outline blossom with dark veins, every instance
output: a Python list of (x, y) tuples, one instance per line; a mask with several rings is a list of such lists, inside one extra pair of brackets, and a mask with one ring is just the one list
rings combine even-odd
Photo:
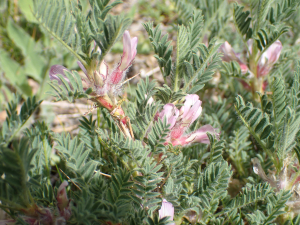
[(174, 146), (180, 145), (184, 146), (188, 145), (192, 143), (204, 143), (209, 144), (209, 139), (206, 133), (207, 131), (214, 135), (218, 138), (219, 134), (216, 129), (209, 125), (202, 126), (202, 127), (195, 131), (190, 133), (185, 133), (189, 127), (200, 115), (202, 111), (201, 102), (198, 95), (193, 94), (186, 96), (184, 104), (179, 111), (174, 104), (169, 103), (164, 106), (162, 111), (157, 114), (157, 115), (162, 121), (165, 117), (169, 126), (170, 132), (166, 139), (166, 144), (170, 143)]

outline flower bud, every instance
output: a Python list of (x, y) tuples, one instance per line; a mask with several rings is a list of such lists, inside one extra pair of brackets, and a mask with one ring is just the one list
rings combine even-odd
[(242, 62), (242, 61), (238, 55), (239, 54), (236, 54), (230, 44), (226, 41), (225, 42), (220, 48), (220, 51), (224, 54), (222, 58), (222, 60), (228, 62), (233, 61), (237, 61), (239, 63), (241, 70), (242, 74), (245, 74), (249, 70), (246, 64)]
[(59, 187), (57, 191), (57, 198), (56, 196), (57, 201), (57, 205), (60, 211), (61, 211), (68, 206), (69, 202), (66, 191), (66, 187), (68, 186), (68, 182), (66, 181), (64, 181)]

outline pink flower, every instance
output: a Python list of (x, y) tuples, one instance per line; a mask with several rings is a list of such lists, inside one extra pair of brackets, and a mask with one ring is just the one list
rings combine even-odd
[(57, 191), (57, 197), (56, 195), (58, 210), (59, 208), (60, 216), (61, 216), (65, 218), (67, 221), (70, 218), (71, 214), (71, 209), (69, 205), (69, 202), (66, 191), (66, 187), (68, 186), (68, 182), (66, 181), (64, 181), (59, 187)]
[[(115, 69), (109, 74), (108, 67), (104, 61), (99, 65), (99, 70), (89, 71), (89, 68), (85, 68), (83, 64), (79, 61), (77, 62), (79, 66), (85, 75), (81, 75), (81, 78), (84, 90), (90, 88), (94, 89), (91, 95), (96, 96), (103, 96), (107, 94), (111, 97), (113, 96), (118, 92), (122, 85), (121, 83), (125, 77), (127, 69), (130, 67), (136, 55), (137, 51), (136, 49), (137, 45), (137, 37), (131, 38), (129, 32), (125, 31), (123, 38), (123, 54), (119, 63)], [(69, 71), (68, 69), (60, 65), (53, 65), (50, 69), (49, 74), (50, 80), (58, 80), (59, 84), (61, 83), (57, 75), (60, 74), (69, 82), (65, 74), (65, 71)]]
[(259, 77), (267, 75), (269, 73), (273, 66), (278, 60), (282, 49), (282, 45), (280, 41), (278, 40), (272, 44), (262, 55), (259, 60), (257, 67), (257, 76)]
[[(161, 219), (167, 216), (169, 216), (171, 221), (173, 221), (174, 215), (174, 208), (172, 204), (173, 203), (168, 202), (166, 199), (163, 199), (161, 209), (159, 211), (159, 219)], [(171, 225), (175, 225), (175, 223), (171, 223)]]
[(116, 84), (120, 83), (123, 79), (126, 71), (132, 63), (135, 57), (137, 52), (136, 47), (137, 49), (137, 37), (135, 37), (131, 39), (130, 35), (128, 31), (125, 31), (124, 35), (123, 36), (123, 54), (121, 58), (121, 60), (117, 67), (113, 70), (108, 80), (109, 84)]
[[(257, 71), (253, 71), (251, 72), (256, 72), (258, 78), (266, 75), (269, 74), (269, 73), (273, 66), (278, 60), (282, 49), (282, 45), (280, 41), (278, 40), (272, 44), (262, 55), (259, 60), (257, 66)], [(234, 51), (230, 44), (226, 41), (220, 48), (220, 50), (224, 55), (222, 58), (225, 62), (236, 61), (239, 63), (242, 73), (245, 74), (248, 70), (251, 74), (247, 66)], [(250, 54), (252, 54), (252, 50), (253, 40), (249, 40), (248, 43), (247, 41)]]
[(226, 41), (225, 42), (220, 48), (220, 51), (224, 54), (222, 58), (222, 60), (228, 62), (233, 61), (237, 61), (239, 63), (241, 70), (242, 74), (245, 74), (249, 70), (246, 64), (242, 62), (242, 61), (238, 55), (239, 54), (236, 54), (230, 44)]
[(172, 143), (173, 147), (179, 145), (184, 146), (193, 143), (204, 143), (209, 144), (209, 140), (206, 132), (209, 132), (219, 137), (219, 133), (210, 125), (206, 125), (191, 133), (186, 134), (186, 131), (189, 127), (200, 115), (202, 111), (201, 102), (198, 95), (193, 94), (186, 96), (184, 104), (179, 111), (176, 106), (170, 103), (165, 105), (162, 111), (157, 114), (157, 118), (158, 117), (163, 120), (165, 117), (169, 125), (170, 132), (167, 137), (165, 144)]

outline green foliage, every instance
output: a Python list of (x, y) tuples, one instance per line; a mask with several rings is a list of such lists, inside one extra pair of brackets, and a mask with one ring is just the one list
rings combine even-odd
[(85, 143), (80, 143), (77, 137), (71, 139), (69, 135), (60, 135), (56, 140), (58, 145), (55, 147), (58, 151), (58, 153), (61, 157), (66, 163), (66, 166), (68, 170), (67, 175), (72, 178), (73, 181), (81, 184), (82, 185), (89, 184), (94, 174), (94, 172), (98, 163), (95, 161), (88, 158), (89, 156), (90, 150), (86, 148)]
[(240, 6), (236, 3), (235, 2), (233, 11), (234, 15), (234, 21), (235, 25), (240, 33), (241, 37), (242, 36), (246, 35), (246, 40), (247, 40), (252, 37), (252, 33), (253, 33), (252, 29), (250, 26), (252, 18), (248, 15), (250, 15), (250, 11), (246, 11), (246, 12), (243, 11), (244, 7), (242, 6)]
[(247, 151), (248, 149), (249, 151), (251, 142), (248, 141), (249, 137), (249, 132), (247, 128), (245, 127), (241, 127), (233, 132), (233, 134), (230, 138), (229, 147), (229, 153), (231, 160), (232, 160), (235, 167), (240, 175), (243, 176), (247, 173), (245, 165), (249, 164), (249, 156), (247, 155)]
[(139, 139), (139, 140), (143, 140), (146, 137), (148, 130), (153, 123), (155, 116), (159, 109), (160, 109), (161, 105), (160, 101), (156, 101), (151, 104), (148, 104), (149, 99), (156, 93), (155, 86), (155, 82), (153, 81), (149, 82), (149, 81), (148, 77), (145, 81), (141, 81), (138, 85), (136, 91), (136, 107), (129, 107), (130, 112), (129, 110), (128, 114), (133, 124), (132, 125), (134, 132)]
[[(44, 28), (64, 46), (75, 55), (78, 60), (85, 66), (90, 65), (92, 68), (96, 65), (94, 60), (98, 60), (102, 61), (104, 56), (106, 55), (113, 45), (121, 36), (130, 23), (130, 19), (126, 18), (123, 16), (113, 16), (107, 13), (113, 8), (121, 2), (117, 1), (108, 5), (109, 1), (97, 1), (93, 0), (89, 1), (92, 9), (84, 17), (81, 2), (71, 1), (68, 5), (65, 0), (61, 1), (53, 0), (47, 2), (38, 0), (36, 0), (36, 6), (35, 15), (37, 19)], [(100, 49), (102, 54), (98, 53), (92, 44), (93, 40)], [(60, 21), (64, 21), (64, 23), (60, 23)]]
[[(221, 214), (225, 214), (225, 212), (229, 220), (234, 221), (238, 220), (238, 219), (240, 215), (239, 210), (243, 208), (245, 208), (247, 213), (248, 206), (249, 208), (259, 202), (267, 200), (268, 201), (272, 201), (275, 196), (274, 192), (273, 192), (271, 187), (267, 184), (263, 185), (259, 184), (257, 185), (248, 185), (248, 187), (243, 188), (242, 192), (237, 196), (231, 200), (225, 203), (225, 206)], [(284, 193), (284, 197), (286, 198), (288, 194), (289, 193)], [(282, 205), (280, 204), (279, 208), (282, 208)], [(285, 201), (288, 199), (284, 199)], [(253, 216), (253, 214), (250, 215)]]
[(178, 92), (182, 84), (183, 83), (188, 83), (184, 85), (183, 91), (186, 92), (189, 87), (194, 86), (188, 93), (195, 93), (204, 87), (204, 83), (212, 79), (214, 72), (218, 67), (218, 63), (220, 60), (220, 55), (216, 53), (220, 45), (215, 45), (215, 40), (211, 41), (208, 47), (201, 43), (200, 37), (203, 25), (203, 19), (200, 11), (194, 11), (193, 15), (189, 21), (187, 26), (182, 25), (178, 27), (178, 36), (176, 48), (177, 49), (176, 56), (176, 63), (171, 71), (171, 57), (172, 49), (170, 43), (172, 42), (167, 42), (168, 35), (164, 35), (160, 41), (161, 31), (158, 25), (155, 29), (151, 23), (149, 23), (144, 25), (147, 31), (154, 48), (159, 65), (164, 76), (171, 74), (172, 83), (174, 92)]
[(261, 211), (257, 210), (253, 213), (252, 214), (248, 214), (247, 216), (251, 222), (251, 224), (273, 224), (274, 220), (280, 215), (284, 214), (285, 213), (284, 209), (286, 201), (287, 202), (291, 195), (289, 191), (281, 191), (276, 195), (272, 195), (267, 198), (267, 200), (269, 203), (267, 206), (267, 211), (266, 215)]
[(154, 49), (154, 51), (156, 55), (154, 56), (157, 60), (164, 77), (169, 76), (171, 72), (172, 64), (172, 59), (171, 57), (173, 48), (171, 44), (171, 41), (167, 41), (168, 39), (168, 34), (164, 34), (161, 38), (162, 32), (159, 25), (154, 28), (153, 27), (153, 23), (149, 22), (144, 24), (143, 25), (147, 32), (149, 36), (149, 38)]
[(1, 194), (0, 198), (2, 202), (8, 206), (15, 207), (19, 209), (22, 207), (29, 207), (33, 200), (29, 191), (29, 188), (31, 180), (29, 173), (32, 168), (32, 160), (37, 150), (30, 148), (29, 140), (25, 138), (21, 138), (20, 143), (14, 142), (11, 150), (7, 147), (1, 146), (0, 159), (0, 173), (5, 175), (3, 178), (2, 176), (0, 182), (1, 188)]
[(49, 83), (54, 90), (55, 92), (56, 93), (50, 92), (51, 96), (52, 94), (56, 99), (56, 101), (68, 100), (69, 102), (73, 102), (77, 99), (84, 98), (88, 98), (88, 95), (92, 92), (92, 88), (89, 88), (85, 90), (83, 88), (81, 78), (77, 71), (72, 72), (66, 71), (65, 70), (65, 74), (66, 78), (59, 74), (57, 76), (60, 80), (60, 82), (64, 85), (58, 85), (58, 84), (57, 80), (54, 80)]
[(215, 45), (215, 40), (212, 40), (207, 48), (204, 44), (201, 44), (197, 47), (200, 57), (197, 56), (197, 54), (193, 54), (193, 64), (189, 63), (190, 62), (185, 61), (186, 72), (186, 76), (183, 78), (186, 82), (185, 87), (184, 85), (183, 91), (187, 91), (190, 94), (196, 93), (203, 88), (208, 81), (212, 79), (214, 72), (219, 66), (220, 59), (220, 55), (217, 51), (221, 44)]
[(258, 108), (252, 107), (254, 106), (250, 103), (245, 104), (243, 100), (239, 95), (236, 99), (237, 103), (236, 106), (236, 110), (240, 118), (244, 124), (245, 125), (256, 140), (262, 147), (267, 149), (269, 146), (266, 144), (270, 144), (270, 139), (266, 139), (271, 135), (272, 129), (272, 124), (270, 123), (270, 119), (268, 115), (264, 113)]
[[(97, 44), (100, 48), (102, 53), (100, 58), (102, 61), (104, 57), (109, 51), (113, 45), (123, 34), (125, 30), (129, 25), (131, 23), (130, 19), (126, 18), (122, 16), (116, 16), (114, 17), (110, 15), (108, 15), (104, 22), (100, 23), (100, 27), (92, 28), (90, 29), (93, 31), (94, 39)], [(104, 27), (101, 29), (99, 28)]]
[(154, 124), (149, 132), (147, 136), (148, 142), (149, 146), (150, 145), (152, 152), (159, 153), (160, 150), (164, 150), (166, 148), (165, 145), (166, 139), (165, 139), (170, 131), (168, 128), (169, 125), (168, 125), (166, 120), (162, 121), (161, 121), (159, 117), (158, 119)]
[[(83, 60), (77, 53), (78, 49), (81, 44), (80, 34), (77, 29), (75, 32), (76, 20), (71, 13), (71, 10), (64, 0), (62, 1), (52, 0), (47, 2), (43, 1), (35, 0), (35, 18), (39, 21), (40, 25), (44, 27), (46, 31), (50, 33), (54, 37), (64, 46), (76, 56), (81, 62), (85, 64)], [(64, 21), (64, 24), (59, 22)]]
[(269, 26), (268, 26), (264, 29), (260, 29), (257, 33), (258, 38), (256, 38), (256, 42), (259, 50), (262, 51), (261, 55), (262, 55), (264, 51), (268, 49), (276, 40), (278, 40), (281, 35), (287, 32), (288, 32), (289, 28), (286, 26), (279, 26), (275, 27), (271, 25)]
[(5, 122), (3, 123), (1, 131), (0, 140), (0, 146), (7, 146), (13, 139), (18, 133), (29, 119), (34, 112), (38, 107), (40, 105), (41, 101), (37, 102), (35, 96), (31, 98), (30, 96), (22, 105), (20, 111), (18, 115), (17, 108), (19, 100), (19, 99), (16, 95), (13, 100), (8, 104), (8, 108), (6, 109), (7, 117)]
[[(271, 97), (272, 101), (269, 101), (266, 95), (261, 96), (261, 109), (255, 107), (250, 103), (245, 104), (243, 100), (239, 95), (236, 99), (237, 101), (236, 107), (237, 113), (244, 124), (262, 148), (273, 158), (273, 162), (277, 169), (281, 168), (283, 164), (283, 161), (286, 157), (288, 153), (292, 151), (296, 144), (295, 139), (299, 129), (300, 122), (298, 113), (295, 107), (295, 102), (298, 102), (297, 92), (298, 88), (299, 76), (298, 72), (295, 72), (294, 81), (294, 85), (290, 94), (290, 103), (287, 99), (285, 84), (281, 77), (274, 77), (271, 86), (272, 93)], [(279, 158), (279, 162), (274, 161), (275, 158)]]
[(298, 5), (299, 7), (299, 1), (297, 0), (287, 0), (279, 2), (276, 6), (275, 6), (270, 9), (268, 17), (269, 21), (273, 24), (278, 22), (279, 21), (287, 21), (297, 10)]
[(171, 88), (165, 84), (164, 83), (163, 87), (157, 87), (156, 90), (157, 90), (156, 97), (160, 100), (161, 100), (163, 104), (167, 104), (167, 103), (179, 101), (185, 97), (185, 95), (182, 90), (180, 90), (176, 92), (171, 90)]
[[(227, 13), (229, 9), (229, 5), (226, 1), (218, 0), (209, 1), (207, 0), (203, 1), (191, 0), (172, 0), (175, 2), (176, 8), (183, 23), (183, 24), (187, 24), (193, 16), (193, 12), (199, 13), (203, 15), (204, 22), (202, 31), (199, 35), (199, 39), (205, 39), (208, 34), (210, 38), (214, 37), (216, 34), (220, 34), (225, 27), (228, 19), (228, 15)], [(210, 35), (209, 34), (210, 30)]]
[(194, 195), (198, 197), (197, 202), (198, 200), (199, 207), (203, 214), (201, 219), (204, 224), (208, 222), (210, 218), (214, 217), (213, 215), (216, 211), (218, 207), (219, 202), (225, 198), (227, 194), (226, 190), (228, 186), (229, 182), (229, 177), (231, 176), (230, 167), (227, 163), (221, 160), (217, 163), (210, 163), (200, 175), (196, 184)]

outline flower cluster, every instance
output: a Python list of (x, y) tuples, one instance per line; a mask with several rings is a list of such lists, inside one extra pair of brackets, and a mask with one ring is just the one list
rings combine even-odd
[[(136, 55), (137, 51), (136, 49), (137, 45), (137, 37), (131, 38), (129, 32), (125, 31), (123, 38), (123, 54), (121, 60), (115, 68), (109, 73), (107, 64), (103, 60), (99, 66), (98, 62), (94, 63), (90, 63), (93, 64), (87, 68), (79, 61), (77, 62), (84, 74), (81, 77), (83, 88), (85, 91), (89, 88), (93, 88), (93, 92), (89, 95), (95, 96), (99, 104), (111, 111), (115, 108), (117, 104), (116, 95), (118, 95), (122, 86), (122, 82), (125, 78), (126, 72), (131, 65)], [(68, 71), (68, 69), (60, 65), (53, 65), (50, 69), (49, 76), (51, 80), (57, 80), (60, 85), (60, 80), (57, 75), (60, 74), (69, 82), (66, 76), (64, 71)], [(95, 64), (97, 66), (91, 66)]]
[(170, 132), (167, 137), (165, 145), (166, 144), (170, 143), (174, 146), (180, 145), (183, 146), (196, 142), (209, 144), (209, 139), (206, 133), (207, 131), (214, 135), (218, 138), (220, 134), (210, 125), (206, 125), (191, 133), (186, 133), (189, 127), (200, 115), (202, 111), (201, 102), (198, 95), (192, 94), (186, 96), (184, 104), (179, 111), (174, 104), (169, 103), (164, 106), (162, 111), (157, 114), (155, 119), (157, 120), (159, 117), (162, 121), (165, 117), (169, 126)]
[[(123, 81), (126, 75), (126, 72), (132, 64), (137, 52), (137, 37), (131, 38), (129, 32), (125, 31), (123, 38), (123, 53), (121, 60), (115, 68), (109, 73), (107, 64), (103, 61), (101, 63), (97, 61), (92, 61), (86, 68), (79, 60), (78, 63), (79, 67), (83, 70), (84, 75), (81, 75), (81, 79), (83, 88), (85, 90), (92, 87), (92, 92), (89, 94), (93, 97), (90, 99), (96, 103), (95, 107), (101, 106), (107, 109), (110, 113), (120, 129), (124, 136), (129, 138), (134, 139), (134, 137), (131, 126), (129, 118), (125, 116), (125, 114), (118, 101), (117, 98), (120, 93), (122, 87), (124, 83)], [(66, 81), (70, 83), (65, 74), (68, 69), (60, 65), (53, 65), (50, 70), (49, 75), (51, 80), (58, 80), (60, 85), (60, 80), (58, 74), (62, 75)]]
[[(251, 85), (255, 85), (253, 79), (258, 79), (263, 77), (269, 74), (274, 65), (278, 61), (282, 48), (281, 41), (277, 40), (262, 54), (257, 63), (252, 63), (250, 60), (250, 70), (248, 67), (241, 59), (240, 55), (234, 52), (234, 51), (230, 44), (226, 41), (220, 48), (220, 50), (223, 54), (222, 60), (228, 62), (233, 61), (237, 61), (240, 66), (242, 74), (249, 73), (248, 79), (253, 81), (250, 81), (250, 85), (243, 80), (242, 81), (243, 86), (247, 89), (251, 91)], [(253, 53), (252, 48), (253, 44), (253, 40), (248, 40), (248, 46), (250, 55)], [(262, 80), (261, 87), (259, 91), (264, 91), (267, 85), (267, 82)]]

